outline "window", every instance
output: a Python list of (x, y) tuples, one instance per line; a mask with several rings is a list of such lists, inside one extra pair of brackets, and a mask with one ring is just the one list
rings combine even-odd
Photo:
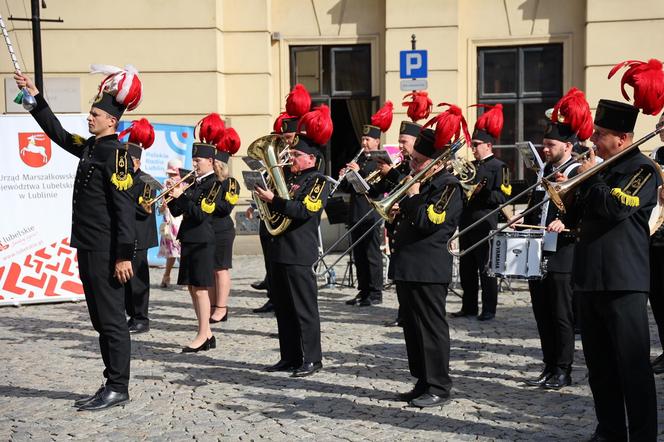
[[(495, 155), (508, 164), (513, 178), (517, 180), (531, 179), (530, 172), (525, 170), (514, 145), (519, 141), (531, 141), (536, 145), (540, 144), (545, 128), (545, 111), (553, 107), (562, 94), (562, 44), (478, 48), (478, 103), (491, 104), (502, 103), (504, 110), (504, 127), (500, 139), (494, 149)], [(478, 108), (478, 117), (483, 112), (483, 108)]]

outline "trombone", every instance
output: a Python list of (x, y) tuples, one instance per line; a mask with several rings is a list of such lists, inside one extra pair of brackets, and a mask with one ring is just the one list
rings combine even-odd
[[(312, 271), (319, 277), (326, 273), (338, 263), (342, 259), (376, 227), (384, 221), (393, 222), (395, 216), (390, 213), (393, 206), (404, 198), (409, 188), (416, 183), (424, 183), (433, 177), (439, 171), (431, 172), (436, 166), (446, 163), (465, 143), (465, 139), (461, 138), (456, 141), (447, 149), (434, 159), (418, 173), (413, 176), (409, 175), (383, 199), (379, 201), (369, 201), (372, 207), (363, 216), (329, 247), (328, 252), (323, 253), (312, 265)], [(375, 211), (381, 217), (343, 252), (323, 273), (318, 274), (316, 268), (321, 261), (340, 243), (352, 233), (356, 228), (360, 226), (365, 219), (371, 215)]]
[[(152, 205), (161, 199), (167, 196), (170, 192), (181, 184), (189, 179), (195, 174), (195, 170), (192, 170), (175, 183), (165, 189), (153, 198), (149, 198), (142, 201), (140, 204), (146, 212), (151, 213), (152, 211)], [(191, 186), (196, 180), (192, 180), (186, 184), (183, 190), (185, 190)], [(170, 196), (163, 202), (165, 203), (170, 202), (174, 197)]]
[[(451, 237), (448, 241), (448, 250), (453, 256), (458, 257), (464, 256), (484, 243), (489, 241), (499, 233), (517, 223), (521, 218), (537, 209), (548, 201), (552, 201), (561, 212), (566, 212), (566, 203), (570, 195), (578, 186), (589, 178), (602, 171), (622, 158), (627, 154), (657, 135), (664, 129), (664, 122), (660, 122), (656, 126), (655, 130), (649, 133), (612, 157), (573, 177), (561, 183), (550, 181), (553, 176), (561, 170), (562, 166), (556, 169), (550, 174), (530, 186), (517, 195), (491, 211), (486, 215)], [(453, 251), (453, 242), (457, 239), (483, 222), (488, 218), (520, 198), (539, 185), (543, 186), (549, 197), (527, 209), (518, 216), (499, 228), (490, 232), (490, 234), (479, 240), (464, 250)], [(577, 161), (584, 158), (589, 153), (585, 153), (577, 157)]]

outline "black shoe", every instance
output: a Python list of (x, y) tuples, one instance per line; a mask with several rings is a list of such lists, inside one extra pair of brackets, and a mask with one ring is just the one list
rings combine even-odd
[(346, 306), (347, 305), (351, 305), (351, 306), (360, 304), (360, 303), (363, 298), (362, 294), (360, 294), (358, 293), (355, 297), (349, 300), (345, 301)]
[(128, 393), (122, 393), (113, 391), (105, 387), (104, 390), (91, 401), (79, 407), (79, 411), (98, 411), (129, 402), (129, 397)]
[(527, 385), (535, 387), (539, 387), (544, 385), (544, 384), (550, 377), (554, 375), (553, 371), (550, 367), (545, 367), (538, 377), (530, 379), (524, 381)]
[(570, 386), (572, 382), (571, 375), (567, 372), (564, 371), (557, 374), (553, 374), (545, 381), (542, 387), (546, 389), (558, 390), (566, 386)]
[[(183, 348), (182, 348), (181, 352), (184, 353), (194, 353), (202, 351), (206, 351), (210, 350), (210, 339), (207, 339), (203, 344), (198, 347), (195, 348), (187, 346)], [(216, 345), (216, 339), (215, 341), (215, 347)]]
[(385, 327), (398, 327), (396, 326), (403, 327), (402, 320), (398, 317), (393, 320), (389, 321), (386, 321), (384, 324)]
[(660, 374), (664, 373), (664, 353), (662, 353), (654, 360), (651, 363), (653, 371), (656, 374)]
[(132, 322), (129, 326), (129, 332), (133, 334), (136, 334), (148, 332), (150, 330), (149, 323)]
[(319, 362), (305, 362), (299, 367), (294, 370), (291, 377), (303, 377), (311, 375), (322, 369), (322, 364), (319, 360)]
[(267, 288), (267, 283), (265, 279), (262, 281), (257, 281), (253, 283), (250, 284), (251, 287), (256, 290), (266, 290)]
[(220, 306), (216, 305), (213, 307), (218, 308), (224, 308), (227, 310), (226, 311), (223, 317), (218, 320), (216, 320), (211, 317), (210, 317), (209, 321), (212, 325), (213, 324), (221, 322), (226, 322), (228, 318), (229, 312), (229, 308), (226, 306)]
[(75, 407), (80, 407), (90, 402), (96, 398), (99, 394), (103, 392), (105, 388), (105, 384), (102, 384), (98, 390), (92, 395), (82, 399), (77, 400), (73, 403)]
[(600, 434), (598, 430), (596, 430), (591, 437), (587, 442), (607, 442), (623, 440), (627, 440), (627, 438), (626, 437), (616, 438), (611, 438)]
[(359, 301), (359, 306), (366, 307), (366, 306), (370, 306), (382, 304), (382, 298), (364, 298)]
[(274, 310), (274, 305), (269, 299), (264, 305), (258, 308), (251, 310), (255, 313), (266, 313), (273, 312)]
[(459, 311), (451, 313), (451, 316), (456, 318), (461, 317), (474, 316), (477, 314), (475, 313), (469, 313), (465, 311), (463, 309)]
[(292, 363), (294, 362), (280, 360), (280, 361), (273, 365), (266, 368), (265, 369), (266, 372), (287, 372), (292, 371), (300, 365), (297, 363)]
[(495, 313), (484, 312), (477, 316), (477, 319), (480, 321), (486, 321), (491, 320), (495, 318)]
[(216, 347), (216, 340), (215, 336), (212, 336), (212, 337), (208, 339), (209, 347), (211, 349), (215, 349)]
[(421, 395), (425, 393), (421, 390), (417, 388), (413, 388), (412, 390), (404, 393), (398, 393), (396, 397), (398, 401), (407, 402), (409, 402), (421, 396)]
[(416, 398), (412, 399), (409, 403), (410, 406), (422, 408), (438, 406), (443, 405), (450, 397), (444, 397), (429, 393), (424, 393)]

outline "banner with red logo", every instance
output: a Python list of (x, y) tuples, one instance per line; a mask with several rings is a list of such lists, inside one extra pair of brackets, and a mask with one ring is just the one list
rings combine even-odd
[[(71, 197), (78, 159), (53, 143), (41, 130), (32, 117), (28, 116), (0, 116), (0, 139), (2, 154), (0, 165), (0, 206), (3, 212), (0, 224), (0, 305), (73, 300), (83, 299), (83, 290), (78, 274), (76, 251), (68, 245), (71, 225)], [(85, 115), (63, 115), (58, 117), (66, 130), (89, 137)]]

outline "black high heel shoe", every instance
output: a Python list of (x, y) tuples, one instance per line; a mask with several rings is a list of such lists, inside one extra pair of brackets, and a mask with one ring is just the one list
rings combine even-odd
[(216, 320), (211, 317), (210, 316), (209, 322), (212, 324), (222, 322), (226, 322), (228, 318), (228, 316), (229, 310), (227, 306), (220, 306), (216, 305), (213, 307), (218, 308), (224, 308), (226, 309), (226, 313), (225, 314), (221, 319), (217, 320)]
[[(200, 346), (195, 348), (187, 346), (182, 348), (182, 353), (194, 353), (202, 351), (207, 351), (211, 348), (211, 344), (210, 339), (208, 339)], [(215, 341), (215, 348), (216, 346), (216, 339)]]
[(216, 340), (215, 336), (212, 336), (212, 337), (208, 339), (209, 347), (211, 349), (215, 349), (216, 347)]

